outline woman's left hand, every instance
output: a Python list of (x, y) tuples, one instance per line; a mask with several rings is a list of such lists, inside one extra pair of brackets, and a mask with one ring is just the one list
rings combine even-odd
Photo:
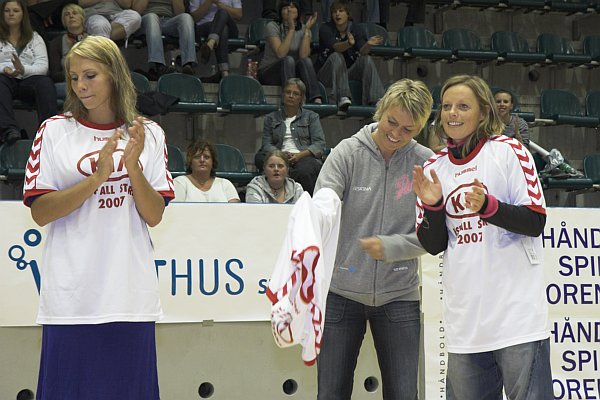
[(317, 20), (317, 14), (315, 11), (308, 19), (306, 23), (306, 29), (310, 30), (313, 27)]
[(17, 75), (21, 75), (24, 74), (24, 67), (17, 54), (13, 54), (12, 57), (11, 61), (12, 61), (14, 68), (14, 69), (17, 73)]
[(485, 192), (483, 184), (476, 178), (472, 187), (472, 191), (466, 194), (465, 199), (465, 203), (468, 208), (472, 211), (476, 213), (480, 212), (484, 204), (485, 200)]
[(139, 166), (139, 158), (144, 148), (145, 134), (143, 121), (143, 117), (139, 116), (133, 121), (133, 125), (128, 128), (129, 138), (124, 151), (124, 163), (126, 168), (130, 171)]

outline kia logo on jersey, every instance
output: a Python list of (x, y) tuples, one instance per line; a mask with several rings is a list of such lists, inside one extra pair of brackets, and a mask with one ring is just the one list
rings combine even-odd
[[(479, 215), (476, 213), (471, 211), (465, 204), (466, 200), (466, 194), (471, 192), (474, 182), (473, 182), (460, 185), (449, 194), (447, 198), (446, 205), (446, 212), (449, 217), (454, 218), (466, 218), (473, 217)], [(484, 192), (487, 194), (488, 191), (486, 186), (484, 184)]]
[[(96, 171), (97, 167), (100, 150), (83, 155), (84, 156), (77, 162), (77, 168), (80, 173), (86, 177), (91, 175)], [(124, 150), (120, 149), (116, 149), (113, 154), (113, 171), (107, 181), (118, 181), (129, 177), (124, 164), (124, 160), (123, 156)]]

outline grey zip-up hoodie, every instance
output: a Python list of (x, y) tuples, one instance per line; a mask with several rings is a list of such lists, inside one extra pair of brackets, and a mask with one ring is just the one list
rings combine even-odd
[[(253, 178), (251, 182), (249, 182), (246, 188), (246, 203), (277, 203), (275, 196), (266, 179), (265, 175), (260, 175)], [(297, 182), (290, 178), (286, 178), (284, 183), (285, 187), (285, 198), (284, 203), (293, 204), (300, 198), (303, 192), (302, 186)]]
[[(387, 165), (372, 137), (378, 123), (373, 123), (362, 128), (359, 132), (335, 146), (322, 168), (314, 191), (324, 187), (332, 188), (343, 202), (337, 254), (330, 291), (366, 305), (378, 306), (397, 300), (419, 300), (418, 256), (426, 254), (415, 235), (415, 212), (416, 196), (412, 188), (412, 170), (415, 165), (421, 165), (434, 153), (414, 140), (394, 153)], [(360, 247), (359, 239), (378, 236), (383, 241), (385, 261), (376, 261)]]

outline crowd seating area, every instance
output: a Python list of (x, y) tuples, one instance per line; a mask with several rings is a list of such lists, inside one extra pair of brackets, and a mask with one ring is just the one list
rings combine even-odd
[[(571, 129), (591, 129), (597, 134), (600, 127), (600, 88), (583, 89), (574, 94), (572, 87), (555, 85), (554, 73), (564, 74), (570, 69), (584, 70), (596, 77), (600, 72), (600, 35), (592, 33), (573, 40), (551, 26), (539, 25), (535, 36), (524, 34), (510, 26), (495, 30), (488, 36), (478, 32), (477, 27), (468, 29), (443, 23), (433, 21), (430, 16), (424, 25), (399, 27), (395, 32), (373, 23), (360, 23), (368, 36), (381, 35), (386, 39), (382, 45), (373, 47), (371, 53), (378, 60), (379, 68), (391, 70), (390, 64), (397, 65), (401, 76), (389, 76), (392, 80), (406, 76), (417, 79), (425, 78), (427, 74), (415, 76), (409, 69), (412, 64), (425, 65), (440, 70), (459, 64), (466, 73), (493, 74), (485, 71), (516, 67), (535, 72), (551, 69), (552, 86), (538, 90), (536, 104), (540, 108), (519, 104), (519, 90), (524, 84), (515, 82), (501, 87), (490, 81), (493, 90), (504, 89), (513, 92), (516, 100), (514, 112), (530, 124), (530, 128), (549, 129), (553, 127), (567, 127)], [(256, 16), (247, 20), (241, 37), (228, 40), (230, 51), (242, 55), (242, 64), (219, 82), (216, 96), (207, 96), (206, 83), (198, 76), (175, 73), (163, 75), (155, 82), (150, 82), (144, 75), (132, 73), (138, 93), (146, 94), (156, 91), (179, 99), (165, 112), (185, 114), (192, 125), (192, 137), (196, 136), (198, 115), (212, 115), (223, 117), (230, 115), (249, 116), (256, 119), (278, 108), (278, 101), (265, 94), (265, 88), (254, 79), (246, 75), (246, 59), (255, 59), (265, 47), (264, 29), (269, 20)], [(523, 14), (546, 15), (557, 13), (570, 18), (600, 17), (600, 0), (545, 1), (473, 0), (428, 1), (428, 13), (435, 18), (444, 13), (460, 13), (470, 9), (482, 13), (519, 15)], [(360, 104), (361, 94), (361, 82), (350, 81), (353, 103), (346, 112), (340, 112), (335, 104), (327, 103), (326, 88), (321, 85), (324, 104), (305, 104), (306, 107), (318, 113), (324, 119), (337, 118), (342, 125), (347, 118), (368, 122), (373, 115), (374, 107)], [(243, 186), (254, 176), (253, 166), (248, 166), (249, 150), (232, 142), (218, 145), (219, 157), (228, 157), (229, 162), (219, 161), (220, 167), (219, 176), (227, 178)], [(27, 147), (26, 142), (19, 142), (19, 147), (0, 149), (0, 180), (11, 181), (21, 179), (23, 171), (19, 166), (24, 156), (18, 154)], [(576, 190), (598, 190), (597, 162), (592, 161), (600, 150), (591, 148), (581, 162), (581, 170), (589, 180), (578, 182)], [(180, 147), (172, 145), (169, 149), (169, 167), (175, 176), (184, 172)], [(446, 78), (440, 73), (438, 79), (424, 79), (431, 89), (434, 100), (432, 117), (438, 108), (440, 86)], [(545, 180), (545, 187), (573, 190), (573, 184), (568, 183), (568, 179)], [(313, 27), (312, 43), (313, 51), (317, 52), (319, 23)], [(16, 102), (14, 108), (30, 111), (35, 110), (31, 104)], [(164, 37), (166, 48), (173, 49), (178, 43), (174, 38)], [(144, 37), (136, 37), (132, 43), (137, 49), (145, 46)], [(393, 1), (393, 8), (403, 2)], [(332, 148), (336, 143), (328, 143)]]

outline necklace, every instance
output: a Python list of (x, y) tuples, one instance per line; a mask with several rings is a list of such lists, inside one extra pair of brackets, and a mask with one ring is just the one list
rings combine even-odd
[(275, 197), (278, 197), (279, 194), (284, 192), (285, 190), (284, 186), (281, 187), (276, 189), (272, 187), (271, 188), (273, 192)]

